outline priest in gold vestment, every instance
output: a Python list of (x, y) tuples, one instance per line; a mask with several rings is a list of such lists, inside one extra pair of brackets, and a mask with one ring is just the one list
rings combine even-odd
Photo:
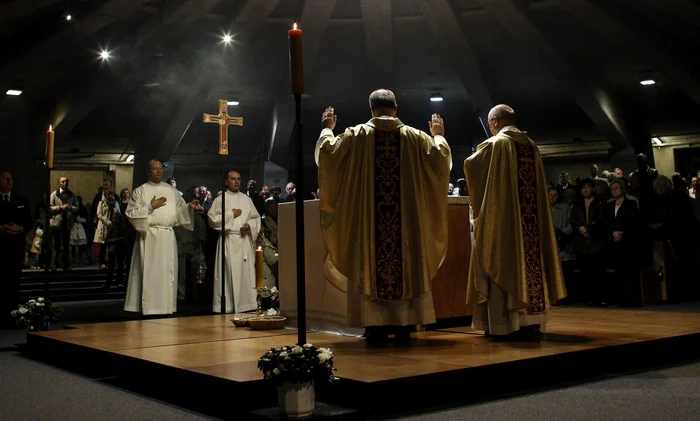
[(468, 282), (467, 303), (474, 305), (473, 327), (485, 331), (494, 338), (508, 338), (537, 337), (544, 331), (552, 304), (566, 296), (566, 292), (559, 259), (559, 252), (548, 199), (546, 177), (542, 159), (535, 143), (515, 126), (515, 113), (511, 107), (500, 105), (491, 110), (488, 117), (489, 128), (493, 136), (478, 146), (476, 152), (464, 162), (464, 166), (471, 202), (473, 241)]
[(316, 146), (315, 157), (319, 170), (320, 208), (323, 237), (328, 252), (323, 272), (330, 282), (347, 284), (348, 326), (365, 327), (367, 340), (385, 340), (394, 332), (397, 340), (408, 340), (413, 326), (435, 323), (431, 285), (445, 257), (447, 244), (447, 196), (444, 191), (450, 181), (451, 151), (444, 137), (443, 119), (435, 113), (428, 125), (433, 136), (403, 124), (396, 116), (397, 107), (395, 96), (391, 91), (382, 89), (372, 93), (369, 100), (372, 117), (367, 123), (348, 128), (336, 138), (333, 132), (337, 119), (331, 106), (322, 115), (322, 131)]

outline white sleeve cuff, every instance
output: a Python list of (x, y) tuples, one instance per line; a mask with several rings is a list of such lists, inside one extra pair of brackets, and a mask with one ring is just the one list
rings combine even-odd
[(320, 137), (329, 136), (334, 137), (334, 134), (332, 130), (328, 128), (323, 128), (321, 132), (321, 133)]

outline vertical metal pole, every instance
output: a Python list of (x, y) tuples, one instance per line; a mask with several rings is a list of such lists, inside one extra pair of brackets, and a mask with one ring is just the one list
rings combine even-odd
[(482, 116), (478, 116), (478, 119), (485, 133), (487, 139), (491, 137), (491, 135), (489, 132), (489, 131), (484, 123), (482, 118), (480, 117)]
[(297, 296), (298, 344), (302, 345), (306, 343), (306, 307), (305, 284), (305, 248), (304, 225), (304, 168), (303, 145), (302, 137), (303, 127), (301, 112), (301, 93), (294, 93), (296, 113), (296, 183), (297, 186), (295, 199), (296, 223), (296, 245), (297, 267)]
[(224, 160), (224, 155), (221, 155), (222, 176), (224, 180), (221, 197), (221, 224), (222, 224), (220, 236), (221, 244), (221, 287), (220, 306), (221, 314), (226, 314), (226, 296), (225, 292), (226, 278), (226, 257), (225, 253), (226, 241), (226, 235), (225, 231), (226, 221), (226, 216), (225, 199), (227, 188), (226, 183), (227, 177)]

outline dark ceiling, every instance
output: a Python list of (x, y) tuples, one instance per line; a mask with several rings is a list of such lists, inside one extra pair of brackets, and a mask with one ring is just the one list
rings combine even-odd
[[(486, 136), (479, 121), (495, 103), (508, 103), (517, 110), (520, 126), (539, 142), (608, 141), (613, 153), (635, 143), (649, 143), (649, 136), (700, 133), (700, 68), (697, 51), (700, 46), (700, 2), (693, 0), (148, 0), (6, 0), (0, 2), (0, 89), (22, 86), (22, 96), (0, 96), (0, 130), (3, 142), (17, 142), (18, 126), (28, 126), (38, 154), (42, 149), (40, 133), (50, 122), (57, 127), (57, 152), (104, 153), (119, 161), (135, 151), (205, 164), (216, 158), (217, 128), (202, 123), (202, 112), (216, 113), (218, 99), (237, 99), (241, 105), (229, 107), (230, 114), (244, 117), (245, 126), (231, 128), (231, 160), (242, 165), (269, 159), (288, 167), (294, 108), (289, 92), (287, 31), (296, 20), (304, 32), (305, 85), (309, 97), (304, 100), (305, 140), (310, 153), (317, 135), (319, 117), (325, 105), (335, 106), (341, 128), (368, 120), (367, 98), (372, 89), (386, 86), (396, 91), (401, 120), (424, 130), (430, 113), (439, 112), (446, 118), (448, 140), (456, 151), (466, 153)], [(640, 86), (640, 76), (649, 74), (657, 83), (652, 86)], [(444, 103), (428, 102), (432, 91), (441, 91)], [(102, 48), (111, 52), (111, 59), (103, 61), (97, 56)], [(233, 35), (231, 46), (220, 42), (224, 32)]]

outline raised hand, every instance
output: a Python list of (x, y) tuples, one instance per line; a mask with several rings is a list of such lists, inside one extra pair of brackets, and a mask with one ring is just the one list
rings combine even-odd
[(233, 209), (234, 219), (240, 216), (241, 216), (242, 212), (242, 210), (240, 209)]
[(242, 235), (244, 234), (250, 230), (250, 228), (249, 224), (246, 223), (242, 225), (240, 232)]
[(433, 136), (438, 136), (436, 135), (444, 136), (445, 132), (444, 122), (439, 114), (433, 114), (431, 120), (429, 124), (430, 131)]
[(327, 128), (332, 130), (335, 128), (337, 121), (337, 115), (335, 115), (333, 107), (327, 107), (323, 113), (321, 123), (322, 128)]
[(155, 195), (151, 201), (151, 206), (153, 210), (157, 209), (166, 205), (167, 199), (163, 197), (156, 199)]

